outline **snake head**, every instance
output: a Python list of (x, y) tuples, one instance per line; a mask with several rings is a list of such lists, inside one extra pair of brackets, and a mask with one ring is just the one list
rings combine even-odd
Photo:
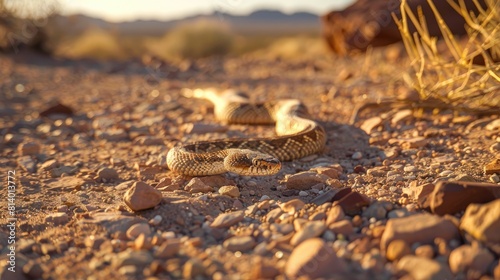
[(247, 176), (260, 176), (273, 175), (277, 173), (281, 168), (281, 162), (274, 157), (267, 154), (262, 153), (250, 150), (242, 149), (232, 149), (225, 158), (224, 161), (224, 166), (228, 171), (242, 175)]

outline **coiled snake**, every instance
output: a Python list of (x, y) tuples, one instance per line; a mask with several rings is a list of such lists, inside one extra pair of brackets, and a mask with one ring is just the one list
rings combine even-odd
[(185, 96), (207, 99), (215, 105), (214, 111), (217, 119), (223, 122), (233, 124), (274, 124), (277, 136), (269, 138), (239, 139), (218, 140), (193, 143), (170, 149), (167, 155), (167, 166), (173, 171), (188, 176), (204, 176), (232, 172), (243, 175), (272, 175), (277, 173), (281, 167), (280, 161), (288, 161), (301, 158), (321, 151), (325, 148), (326, 136), (324, 129), (317, 123), (309, 118), (306, 107), (298, 99), (288, 99), (258, 104), (252, 104), (247, 97), (232, 90), (220, 92), (212, 89), (185, 90)]

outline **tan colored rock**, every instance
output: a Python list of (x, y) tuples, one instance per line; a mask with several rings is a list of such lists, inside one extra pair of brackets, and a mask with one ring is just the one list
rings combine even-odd
[(495, 258), (488, 250), (484, 248), (480, 248), (478, 244), (476, 243), (472, 245), (463, 245), (455, 249), (450, 253), (449, 260), (449, 264), (450, 268), (453, 273), (466, 272), (470, 269), (474, 271), (480, 272), (481, 276), (487, 273), (489, 266), (494, 262)]
[(223, 186), (219, 188), (218, 192), (222, 195), (226, 195), (230, 197), (236, 198), (240, 197), (240, 192), (237, 186)]
[(325, 175), (333, 179), (339, 179), (339, 177), (342, 172), (337, 169), (338, 168), (330, 167), (318, 167), (313, 169), (315, 171), (319, 174)]
[(331, 208), (328, 212), (326, 223), (328, 225), (330, 225), (334, 223), (342, 220), (345, 216), (344, 212), (341, 206), (337, 205), (335, 205), (331, 207)]
[(106, 181), (118, 179), (119, 177), (118, 173), (114, 168), (110, 168), (104, 167), (105, 168), (101, 168), (97, 173), (99, 179), (104, 180), (108, 180)]
[(138, 181), (133, 184), (129, 190), (125, 193), (124, 197), (124, 201), (127, 206), (134, 211), (138, 211), (147, 209), (152, 208), (159, 204), (162, 199), (162, 193), (144, 182)]
[(320, 236), (320, 235), (325, 231), (326, 227), (325, 223), (322, 221), (310, 221), (303, 225), (299, 231), (295, 233), (290, 241), (291, 246), (295, 246), (308, 239)]
[(287, 277), (294, 279), (304, 276), (310, 279), (325, 277), (331, 277), (335, 274), (344, 273), (347, 269), (346, 265), (342, 259), (338, 258), (332, 247), (327, 244), (320, 238), (312, 238), (303, 242), (293, 250), (285, 266), (285, 273)]
[(345, 236), (346, 236), (354, 232), (354, 230), (353, 226), (351, 222), (347, 220), (343, 220), (336, 222), (329, 225), (328, 228), (333, 232), (337, 234), (341, 234)]
[(325, 183), (330, 177), (310, 171), (306, 171), (289, 176), (285, 179), (287, 189), (306, 190), (310, 189), (313, 186), (320, 183)]
[(433, 259), (435, 254), (434, 249), (432, 245), (424, 245), (417, 247), (415, 250), (415, 255), (419, 257), (425, 257), (423, 258)]
[(236, 211), (232, 212), (219, 214), (216, 219), (212, 222), (211, 227), (216, 228), (227, 228), (238, 223), (243, 220), (244, 216), (244, 212), (242, 211)]
[(196, 177), (192, 179), (191, 179), (185, 187), (184, 189), (187, 191), (189, 191), (191, 193), (208, 193), (213, 191), (213, 188), (210, 186), (204, 183), (200, 178)]
[(224, 241), (223, 246), (225, 248), (230, 251), (234, 252), (239, 251), (247, 251), (252, 249), (255, 247), (256, 243), (253, 237), (249, 236), (234, 236)]
[(162, 258), (170, 258), (174, 256), (179, 252), (181, 247), (181, 243), (180, 240), (176, 239), (170, 239), (162, 243), (158, 248), (155, 253), (155, 257)]
[(407, 255), (411, 254), (411, 249), (410, 247), (405, 241), (401, 240), (394, 240), (389, 243), (386, 254), (386, 258), (390, 261), (393, 261), (398, 260)]
[(145, 236), (149, 236), (151, 234), (151, 230), (150, 226), (146, 223), (138, 223), (131, 226), (130, 226), (126, 232), (126, 236), (131, 240), (132, 240), (136, 239), (139, 235), (144, 234)]
[(484, 173), (487, 174), (496, 174), (500, 173), (500, 158), (496, 158), (484, 166)]
[(455, 238), (459, 240), (459, 233), (457, 228), (453, 222), (447, 219), (437, 216), (429, 214), (418, 214), (400, 218), (395, 218), (388, 221), (381, 240), (381, 249), (385, 250), (391, 241), (399, 239), (402, 240), (408, 244), (412, 244), (416, 242), (423, 244), (431, 244), (435, 238), (440, 237), (448, 241)]
[(292, 215), (296, 213), (298, 211), (302, 209), (305, 205), (305, 204), (302, 200), (298, 199), (294, 199), (280, 205), (280, 208), (285, 212)]
[(490, 244), (497, 248), (500, 247), (500, 198), (486, 204), (472, 204), (468, 206), (463, 217), (462, 218), (460, 224), (460, 229), (465, 231), (476, 239)]
[(447, 265), (440, 263), (440, 262), (421, 257), (411, 256), (413, 255), (407, 255), (402, 258), (397, 264), (397, 268), (408, 273), (415, 280), (433, 280), (454, 279), (454, 277)]

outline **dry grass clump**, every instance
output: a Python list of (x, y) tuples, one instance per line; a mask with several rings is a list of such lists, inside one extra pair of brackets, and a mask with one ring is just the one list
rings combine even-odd
[[(395, 18), (401, 33), (403, 41), (412, 63), (414, 74), (405, 78), (420, 94), (421, 99), (425, 100), (431, 98), (440, 100), (450, 107), (481, 112), (498, 110), (500, 104), (500, 0), (486, 0), (487, 8), (485, 9), (475, 0), (474, 2), (480, 13), (476, 16), (467, 10), (463, 0), (457, 2), (447, 0), (451, 7), (457, 11), (466, 20), (468, 37), (464, 41), (460, 41), (453, 36), (441, 17), (432, 0), (428, 0), (439, 23), (446, 47), (444, 50), (438, 48), (437, 39), (429, 35), (424, 17), (420, 9), (416, 15), (411, 11), (405, 0), (401, 4), (401, 21)], [(415, 34), (410, 33), (408, 25), (408, 19), (415, 25), (417, 30)], [(485, 62), (480, 64), (474, 64), (478, 61)]]
[(207, 21), (198, 21), (196, 22), (187, 24), (175, 28), (166, 34), (153, 48), (155, 53), (160, 56), (170, 59), (194, 59), (216, 55), (225, 55), (229, 53), (232, 47), (234, 36), (226, 26), (219, 22)]
[(98, 28), (94, 28), (86, 31), (75, 39), (68, 42), (59, 44), (55, 51), (56, 54), (64, 57), (77, 58), (91, 58), (100, 60), (113, 59), (123, 59), (127, 57), (127, 55), (118, 37), (110, 32)]
[(322, 38), (311, 36), (303, 36), (294, 36), (279, 38), (275, 39), (275, 42), (271, 43), (268, 47), (255, 51), (254, 54), (259, 55), (265, 56), (273, 58), (291, 59), (295, 59), (297, 58), (301, 59), (306, 58), (324, 57), (330, 54), (329, 52), (322, 39)]

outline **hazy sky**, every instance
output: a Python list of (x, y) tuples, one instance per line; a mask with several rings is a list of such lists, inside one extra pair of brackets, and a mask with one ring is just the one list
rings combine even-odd
[(214, 11), (224, 12), (234, 14), (247, 14), (254, 10), (262, 8), (277, 9), (289, 13), (297, 11), (307, 11), (322, 14), (330, 10), (343, 8), (354, 0), (316, 0), (312, 1), (302, 0), (210, 0), (102, 0), (60, 0), (61, 9), (63, 14), (69, 14), (82, 13), (90, 16), (102, 18), (111, 21), (123, 21), (139, 19), (151, 19), (168, 20), (182, 18), (186, 16), (203, 13), (210, 13)]

